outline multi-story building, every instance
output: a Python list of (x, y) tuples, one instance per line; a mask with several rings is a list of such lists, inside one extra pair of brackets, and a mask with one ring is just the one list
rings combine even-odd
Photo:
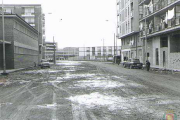
[(65, 48), (57, 50), (56, 52), (57, 60), (78, 60), (79, 52), (79, 48), (77, 47), (65, 47)]
[(143, 56), (142, 52), (143, 46), (142, 48), (143, 43), (140, 39), (139, 41), (139, 14), (137, 14), (139, 10), (138, 9), (138, 0), (117, 0), (117, 20), (118, 28), (117, 33), (119, 37), (120, 40), (121, 38), (121, 44), (122, 48), (121, 53), (122, 51), (121, 56), (123, 62), (126, 59), (133, 58), (137, 58), (141, 60), (139, 61), (143, 61)]
[(57, 42), (45, 42), (45, 59), (52, 60), (54, 60), (54, 52), (55, 54), (55, 60), (56, 58), (56, 54), (57, 46)]
[(179, 41), (180, 35), (180, 0), (139, 0), (140, 28), (140, 39), (144, 41), (144, 56), (145, 54), (144, 60), (149, 60), (151, 64), (152, 67), (167, 69), (180, 69), (180, 39)]
[(117, 47), (117, 52), (115, 48), (114, 50), (114, 46), (98, 46), (96, 47), (80, 47), (79, 50), (79, 59), (82, 60), (105, 60), (105, 61), (109, 59), (109, 58), (113, 58), (115, 52), (115, 55), (120, 55), (121, 51), (121, 47)]
[[(16, 14), (23, 18), (23, 19), (38, 31), (39, 39), (39, 60), (43, 57), (43, 53), (45, 53), (41, 50), (43, 50), (43, 45), (45, 41), (45, 17), (43, 13), (42, 12), (41, 4), (5, 4), (4, 6), (4, 10), (5, 14)], [(0, 11), (2, 11), (2, 7), (0, 7)]]
[[(16, 14), (5, 14), (4, 16), (4, 20), (5, 44), (5, 52), (6, 68), (9, 69), (24, 68), (36, 65), (38, 64), (38, 31), (31, 26), (23, 19)], [(0, 69), (4, 68), (3, 67), (3, 47), (2, 42), (3, 44), (2, 38), (3, 40), (2, 31), (2, 19), (0, 19)], [(2, 18), (2, 15), (0, 15), (0, 18)]]

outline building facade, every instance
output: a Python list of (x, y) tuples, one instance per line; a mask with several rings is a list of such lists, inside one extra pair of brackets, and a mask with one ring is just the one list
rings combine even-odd
[[(55, 42), (45, 42), (45, 59), (50, 60), (54, 60), (54, 56), (56, 60), (57, 45), (57, 43)], [(55, 56), (54, 54), (55, 52)]]
[[(4, 4), (4, 10), (5, 14), (16, 14), (23, 18), (24, 20), (38, 31), (39, 39), (38, 37), (39, 41), (38, 43), (39, 45), (39, 59), (42, 59), (44, 55), (43, 56), (44, 52), (44, 48), (43, 45), (44, 47), (45, 37), (45, 15), (43, 14), (41, 4)], [(2, 11), (2, 7), (0, 7), (0, 11)]]
[(114, 46), (98, 46), (96, 47), (80, 47), (79, 50), (79, 60), (102, 60), (107, 61), (108, 59), (112, 59), (114, 55), (115, 52), (115, 55), (120, 55), (121, 51), (121, 47), (117, 47), (117, 52), (115, 48), (114, 50)]
[(156, 68), (171, 69), (180, 69), (180, 17), (180, 1), (178, 0), (139, 0), (139, 7), (140, 21), (139, 19), (140, 25), (140, 39), (144, 41), (144, 56), (145, 54), (144, 60), (149, 60), (151, 64), (151, 66)]
[[(5, 35), (5, 44), (6, 50), (5, 48), (6, 55), (5, 53), (6, 65), (7, 69), (25, 68), (31, 66), (35, 66), (33, 65), (38, 64), (38, 31), (31, 26), (23, 19), (17, 15), (15, 14), (5, 14), (4, 17)], [(2, 38), (3, 40), (2, 31), (2, 20), (1, 18), (0, 20), (0, 63), (0, 69), (3, 69), (3, 51)], [(2, 19), (2, 15), (0, 15), (0, 16)]]
[(122, 58), (121, 56), (122, 61), (124, 61), (130, 58), (136, 58), (140, 59), (141, 63), (143, 60), (143, 41), (139, 39), (139, 14), (135, 14), (139, 12), (138, 5), (138, 0), (117, 0), (117, 18), (118, 28), (117, 32), (118, 32), (119, 39), (121, 39), (122, 53), (121, 51)]

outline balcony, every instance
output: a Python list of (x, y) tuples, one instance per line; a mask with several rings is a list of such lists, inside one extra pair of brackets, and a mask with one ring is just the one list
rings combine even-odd
[[(160, 33), (159, 34), (166, 32), (164, 33), (176, 30), (179, 26), (180, 28), (180, 17), (176, 17), (178, 18), (173, 18), (167, 21), (167, 23), (165, 22), (160, 23), (155, 25), (154, 27), (150, 28), (147, 29), (147, 35), (150, 36), (154, 34)], [(145, 37), (146, 34), (144, 28), (143, 31), (140, 32), (140, 36), (143, 37)]]
[(155, 4), (153, 4), (150, 6), (147, 5), (147, 10), (144, 14), (140, 14), (140, 21), (145, 20), (143, 19), (148, 18), (152, 16), (153, 15), (155, 15), (159, 13), (160, 12), (169, 10), (167, 9), (174, 6), (175, 6), (175, 5), (180, 3), (180, 1), (178, 0), (163, 0), (165, 1), (158, 2)]
[(25, 13), (20, 16), (24, 17), (35, 17), (35, 14), (33, 13)]

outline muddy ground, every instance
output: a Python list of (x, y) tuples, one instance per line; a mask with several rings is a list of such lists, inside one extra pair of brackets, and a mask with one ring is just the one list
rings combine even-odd
[(161, 74), (153, 72), (148, 72), (144, 70), (134, 69), (127, 69), (111, 63), (97, 62), (60, 61), (56, 65), (52, 65), (50, 69), (42, 69), (38, 68), (12, 73), (7, 77), (0, 76), (0, 116), (1, 120), (162, 120), (168, 115), (174, 115), (179, 120), (180, 118), (180, 80), (177, 75), (169, 74)]

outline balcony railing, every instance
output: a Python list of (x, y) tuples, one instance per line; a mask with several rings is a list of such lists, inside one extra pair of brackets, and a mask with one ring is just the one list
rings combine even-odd
[[(160, 23), (155, 25), (155, 26), (151, 28), (147, 28), (147, 35), (152, 34), (156, 32), (157, 32), (170, 29), (171, 28), (178, 26), (180, 26), (180, 17), (176, 17), (178, 18), (173, 18), (167, 21), (167, 23), (165, 22)], [(142, 37), (146, 35), (146, 32), (144, 28), (142, 29), (144, 30), (140, 31), (140, 36)]]
[[(165, 1), (160, 1), (155, 4), (154, 3), (151, 7), (147, 7), (146, 11), (147, 10), (144, 14), (142, 14), (140, 15), (140, 19), (142, 19), (146, 16), (151, 15), (151, 14), (160, 10), (173, 3), (174, 2), (179, 1), (177, 0), (163, 0)], [(138, 0), (142, 2), (143, 1), (145, 0)]]

